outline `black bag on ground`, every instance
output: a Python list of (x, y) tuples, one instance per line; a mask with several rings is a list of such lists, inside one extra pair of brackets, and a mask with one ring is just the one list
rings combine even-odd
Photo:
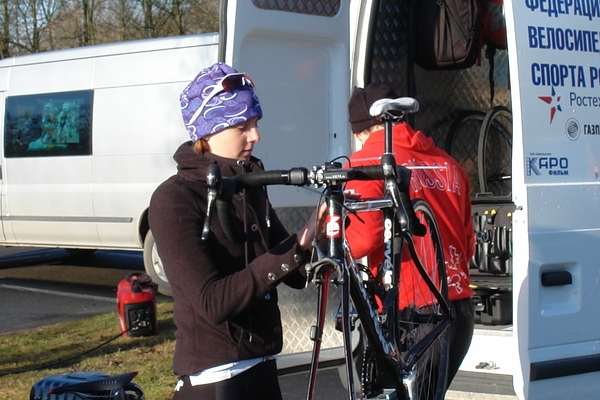
[(478, 59), (481, 48), (480, 30), (481, 20), (481, 14), (479, 0), (416, 0), (414, 4), (414, 25), (415, 54), (414, 63), (427, 70), (464, 69), (473, 66)]

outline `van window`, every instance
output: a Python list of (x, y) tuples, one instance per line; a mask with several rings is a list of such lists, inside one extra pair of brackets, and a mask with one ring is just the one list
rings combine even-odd
[(6, 102), (5, 127), (5, 157), (67, 156), (72, 155), (91, 155), (92, 113), (93, 91), (88, 91), (80, 91), (8, 97)]

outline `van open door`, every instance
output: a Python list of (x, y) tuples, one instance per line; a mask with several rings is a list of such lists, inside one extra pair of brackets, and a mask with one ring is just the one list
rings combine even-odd
[[(219, 59), (251, 75), (265, 116), (259, 123), (261, 138), (253, 154), (263, 160), (266, 169), (288, 169), (294, 167), (311, 167), (350, 153), (351, 134), (347, 114), (347, 104), (350, 94), (349, 2), (339, 0), (311, 1), (278, 2), (258, 0), (222, 0), (221, 7), (219, 43), (220, 51)], [(313, 344), (309, 335), (310, 327), (315, 322), (317, 291), (313, 284), (301, 292), (280, 284), (278, 292), (284, 332), (284, 347), (278, 362), (279, 371), (292, 370), (302, 365), (309, 366)], [(303, 188), (270, 186), (269, 196), (280, 220), (292, 231), (303, 224), (317, 204), (318, 195)], [(341, 335), (336, 331), (333, 318), (327, 318), (322, 343), (321, 361), (328, 360), (337, 363), (344, 358)], [(339, 290), (330, 290), (327, 315), (333, 315), (340, 300)], [(356, 329), (352, 339), (355, 346), (360, 343)]]
[(598, 110), (600, 103), (600, 74), (598, 34), (598, 2), (552, 2), (535, 1), (505, 1), (511, 81), (513, 120), (513, 199), (517, 208), (513, 216), (514, 239), (514, 313), (514, 336), (517, 341), (520, 366), (514, 375), (514, 388), (519, 398), (529, 400), (598, 398), (600, 391), (600, 246), (600, 121)]
[[(256, 148), (255, 155), (263, 160), (266, 169), (288, 169), (292, 167), (311, 167), (350, 153), (350, 128), (347, 119), (347, 103), (350, 94), (349, 11), (349, 3), (340, 0), (318, 1), (295, 1), (292, 8), (289, 2), (223, 0), (220, 30), (220, 60), (224, 61), (241, 71), (248, 72), (256, 85), (256, 91), (262, 106), (265, 117), (259, 122), (261, 141)], [(313, 206), (317, 203), (315, 195), (305, 189), (274, 187), (268, 189), (273, 207)]]

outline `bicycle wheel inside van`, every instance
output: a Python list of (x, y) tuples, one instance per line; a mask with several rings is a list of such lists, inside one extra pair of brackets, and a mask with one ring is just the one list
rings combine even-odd
[(512, 191), (512, 172), (511, 168), (512, 152), (512, 114), (508, 108), (501, 106), (497, 106), (488, 111), (482, 123), (478, 144), (478, 170), (479, 174), (478, 178), (480, 191), (484, 193), (488, 193), (494, 196), (510, 196)]

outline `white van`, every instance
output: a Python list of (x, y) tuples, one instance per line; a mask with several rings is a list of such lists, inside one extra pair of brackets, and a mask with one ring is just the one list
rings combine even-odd
[(178, 145), (189, 139), (181, 119), (178, 102), (179, 94), (200, 69), (217, 61), (218, 34), (206, 34), (94, 46), (24, 56), (0, 60), (0, 126), (1, 168), (0, 245), (59, 247), (73, 249), (112, 249), (141, 250), (145, 246), (146, 269), (161, 286), (161, 291), (168, 293), (170, 288), (154, 269), (152, 261), (153, 238), (148, 233), (147, 211), (150, 197), (157, 185), (175, 172), (175, 163), (171, 157)]
[[(596, 399), (600, 390), (600, 312), (600, 285), (598, 261), (600, 257), (600, 149), (599, 120), (600, 94), (599, 31), (600, 8), (598, 0), (553, 1), (539, 0), (493, 0), (497, 7), (504, 5), (508, 49), (496, 51), (493, 81), (495, 85), (494, 107), (507, 117), (498, 130), (498, 146), (483, 145), (490, 153), (478, 153), (480, 128), (487, 112), (492, 109), (488, 61), (482, 53), (481, 64), (466, 69), (435, 71), (414, 67), (416, 92), (408, 86), (407, 33), (410, 11), (406, 5), (423, 1), (374, 0), (299, 0), (292, 2), (242, 1), (226, 0), (221, 22), (220, 46), (223, 60), (252, 75), (266, 114), (260, 125), (263, 141), (255, 153), (272, 169), (317, 165), (336, 156), (348, 155), (352, 146), (346, 106), (352, 88), (374, 82), (387, 82), (402, 95), (414, 95), (422, 106), (414, 118), (414, 126), (430, 134), (441, 147), (453, 152), (468, 172), (474, 172), (472, 200), (480, 257), (473, 261), (472, 278), (479, 287), (478, 322), (511, 326), (506, 359), (515, 360), (512, 376), (514, 395), (521, 399)], [(480, 190), (478, 154), (493, 156), (502, 167), (492, 176), (509, 190)], [(273, 203), (283, 215), (290, 206), (308, 206), (302, 197), (272, 196)], [(450, 131), (454, 134), (460, 124), (460, 141), (448, 140)], [(271, 143), (279, 143), (278, 152), (273, 155)], [(474, 121), (477, 129), (468, 129)]]
[[(207, 34), (134, 41), (42, 53), (0, 60), (0, 130), (1, 166), (0, 245), (51, 247), (64, 248), (75, 254), (102, 249), (143, 250), (144, 267), (162, 294), (170, 295), (171, 289), (163, 269), (147, 219), (149, 200), (156, 187), (177, 171), (173, 155), (178, 146), (189, 139), (180, 114), (179, 96), (184, 87), (204, 68), (218, 61), (218, 33)], [(301, 127), (283, 124), (266, 137), (262, 135), (261, 149), (268, 166), (285, 164), (310, 165), (319, 163), (335, 154), (349, 152), (349, 138), (341, 133), (330, 151), (323, 152), (321, 121), (315, 119)], [(309, 364), (312, 342), (306, 333), (312, 323), (316, 290), (312, 287), (306, 291), (289, 290), (281, 294), (283, 307), (294, 307), (295, 313), (287, 313), (286, 325), (300, 327), (293, 337), (287, 337), (279, 368), (287, 369)], [(277, 189), (270, 193), (279, 205), (282, 219), (291, 229), (309, 216), (318, 196), (297, 188)], [(324, 337), (323, 360), (342, 361), (341, 340), (332, 323)], [(273, 97), (268, 99), (265, 112), (271, 126), (278, 119)], [(279, 82), (260, 79), (257, 90), (269, 93)], [(305, 95), (319, 88), (320, 82), (307, 83)], [(317, 111), (325, 104), (313, 103), (307, 96), (306, 102)], [(344, 124), (344, 115), (337, 115), (337, 125)], [(331, 307), (333, 312), (338, 296), (334, 292)], [(301, 152), (296, 144), (297, 139), (302, 142)], [(355, 333), (355, 345), (360, 340)]]

